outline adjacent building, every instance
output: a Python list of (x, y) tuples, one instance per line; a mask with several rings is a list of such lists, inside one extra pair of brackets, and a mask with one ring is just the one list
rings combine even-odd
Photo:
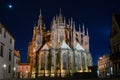
[(11, 78), (13, 77), (14, 70), (13, 72), (14, 64), (14, 51), (15, 39), (13, 37), (8, 31), (2, 23), (0, 23), (0, 79)]
[(110, 60), (110, 55), (109, 54), (107, 55), (101, 56), (98, 60), (98, 76), (101, 77), (109, 77), (113, 75), (112, 64), (112, 62)]
[(51, 21), (50, 30), (47, 30), (42, 20), (42, 15), (40, 11), (40, 13), (38, 22), (34, 27), (32, 40), (29, 44), (28, 49), (28, 62), (30, 63), (31, 67), (30, 75), (31, 77), (48, 76), (55, 77), (53, 76), (58, 76), (62, 77), (67, 76), (71, 76), (76, 72), (90, 72), (89, 68), (87, 67), (92, 66), (92, 58), (91, 54), (89, 50), (89, 38), (88, 29), (85, 29), (84, 24), (82, 26), (82, 30), (81, 32), (81, 28), (79, 25), (79, 29), (80, 30), (76, 31), (76, 27), (75, 23), (72, 18), (67, 22), (66, 19), (60, 12), (59, 15), (54, 17), (52, 23)]
[(14, 78), (18, 77), (18, 65), (20, 62), (20, 52), (16, 50), (14, 50), (14, 68), (13, 66), (14, 74)]
[(120, 14), (115, 13), (115, 11), (113, 11), (112, 18), (112, 23), (110, 35), (110, 58), (113, 64), (112, 66), (113, 70), (113, 75), (116, 76), (120, 76)]
[(29, 78), (30, 76), (30, 68), (31, 68), (29, 63), (19, 63), (18, 68), (18, 78)]

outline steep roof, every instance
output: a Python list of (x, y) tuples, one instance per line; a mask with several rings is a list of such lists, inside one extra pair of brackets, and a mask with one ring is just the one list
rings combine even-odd
[(4, 28), (5, 30), (14, 40), (15, 42), (15, 38), (13, 36), (8, 30), (5, 26), (6, 25), (2, 25), (4, 24), (0, 22), (0, 27)]
[(115, 18), (118, 25), (120, 28), (120, 14), (115, 14)]
[(77, 41), (75, 49), (80, 50), (85, 50)]

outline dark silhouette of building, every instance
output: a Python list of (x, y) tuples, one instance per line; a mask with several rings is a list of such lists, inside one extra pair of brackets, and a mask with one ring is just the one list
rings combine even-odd
[(110, 35), (110, 58), (112, 62), (113, 75), (116, 76), (120, 76), (120, 14), (116, 14), (114, 10), (113, 12), (112, 17), (112, 23)]

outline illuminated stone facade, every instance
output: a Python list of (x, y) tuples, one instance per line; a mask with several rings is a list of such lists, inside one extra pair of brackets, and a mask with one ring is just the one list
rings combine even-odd
[(110, 55), (103, 55), (105, 56), (101, 56), (98, 61), (98, 76), (101, 77), (111, 77), (109, 76), (113, 75), (112, 64), (112, 62), (110, 60)]
[(18, 65), (20, 62), (20, 52), (16, 50), (14, 50), (14, 66), (13, 71), (14, 69), (14, 75), (13, 73), (14, 77), (18, 77)]
[(110, 58), (113, 64), (112, 66), (113, 68), (113, 76), (120, 76), (120, 14), (115, 14), (117, 13), (113, 12), (112, 19), (112, 23), (110, 37)]
[(30, 76), (30, 71), (31, 67), (29, 63), (19, 63), (18, 68), (18, 74), (19, 72), (18, 77), (21, 78), (29, 78)]
[(15, 39), (13, 37), (8, 31), (2, 23), (0, 21), (0, 80), (3, 79), (1, 80), (5, 79), (6, 79), (6, 80), (11, 78), (15, 76), (13, 76), (14, 71), (15, 70), (13, 70), (15, 66), (13, 66), (18, 64), (14, 64), (14, 57), (15, 59), (14, 53)]
[(75, 23), (72, 18), (66, 24), (66, 20), (62, 15), (60, 11), (59, 15), (54, 17), (52, 22), (50, 26), (50, 30), (48, 32), (46, 29), (45, 25), (43, 25), (41, 12), (40, 11), (39, 19), (37, 25), (34, 26), (32, 41), (32, 42), (29, 43), (28, 50), (28, 62), (30, 62), (31, 68), (31, 77), (48, 76), (60, 76), (64, 77), (65, 76), (69, 76), (76, 72), (90, 72), (90, 69), (89, 71), (88, 66), (92, 66), (92, 57), (89, 51), (89, 40), (88, 29), (85, 30), (84, 27), (84, 23), (83, 26), (82, 32), (79, 25), (79, 31), (76, 31), (75, 27)]

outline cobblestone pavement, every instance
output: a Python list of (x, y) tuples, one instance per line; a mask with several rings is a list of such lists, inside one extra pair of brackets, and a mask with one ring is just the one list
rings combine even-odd
[(120, 80), (120, 78), (83, 78), (85, 79), (77, 78), (68, 78), (70, 77), (64, 78), (51, 78), (47, 77), (49, 78), (45, 78), (41, 77), (43, 78), (33, 78), (21, 79), (18, 78), (14, 79), (0, 79), (3, 80)]

